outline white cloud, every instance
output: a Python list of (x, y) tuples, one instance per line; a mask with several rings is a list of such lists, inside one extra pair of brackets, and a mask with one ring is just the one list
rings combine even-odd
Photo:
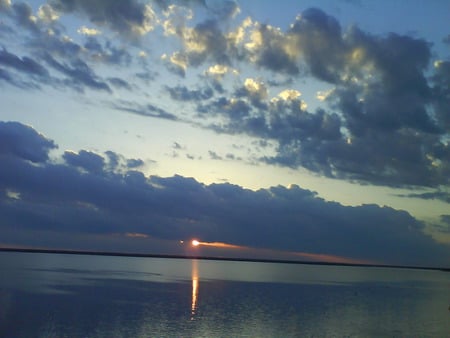
[(244, 86), (247, 91), (253, 95), (257, 95), (260, 99), (264, 99), (267, 98), (267, 88), (264, 82), (250, 78), (246, 78), (244, 82)]
[(334, 91), (334, 89), (331, 89), (327, 91), (318, 91), (316, 94), (316, 98), (320, 101), (325, 101)]
[(101, 33), (101, 31), (94, 28), (89, 28), (85, 26), (81, 26), (77, 31), (79, 34), (84, 35), (91, 36), (100, 35)]
[(46, 4), (40, 6), (37, 12), (37, 17), (41, 20), (45, 22), (50, 22), (55, 21), (59, 19), (59, 15), (50, 5)]
[(215, 65), (209, 67), (204, 73), (207, 76), (209, 76), (218, 80), (222, 79), (226, 74), (230, 73), (234, 75), (238, 75), (239, 71), (233, 68), (223, 65), (219, 64), (215, 64)]
[(298, 90), (290, 89), (286, 89), (278, 94), (278, 98), (279, 97), (284, 100), (292, 100), (296, 99), (301, 96), (301, 94)]

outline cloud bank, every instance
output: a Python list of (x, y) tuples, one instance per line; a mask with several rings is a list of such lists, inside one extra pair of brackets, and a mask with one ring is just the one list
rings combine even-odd
[[(28, 126), (15, 122), (0, 122), (0, 155), (2, 165), (0, 169), (0, 233), (14, 245), (34, 245), (19, 235), (24, 232), (40, 233), (42, 243), (51, 247), (58, 246), (57, 237), (63, 233), (73, 236), (73, 247), (94, 240), (96, 249), (102, 249), (111, 237), (120, 248), (120, 240), (142, 239), (148, 237), (167, 240), (177, 240), (198, 237), (205, 241), (232, 243), (236, 245), (341, 256), (395, 264), (416, 264), (449, 266), (450, 246), (436, 243), (422, 232), (423, 225), (406, 212), (373, 205), (347, 207), (335, 202), (328, 202), (320, 198), (313, 192), (297, 186), (285, 187), (280, 186), (253, 191), (228, 183), (205, 185), (191, 178), (176, 176), (166, 178), (155, 176), (146, 177), (135, 168), (143, 163), (139, 160), (128, 160), (113, 152), (98, 154), (89, 151), (67, 152), (56, 162), (49, 160), (48, 152), (57, 147), (55, 143)], [(152, 252), (152, 247), (144, 247), (137, 242), (133, 251)]]

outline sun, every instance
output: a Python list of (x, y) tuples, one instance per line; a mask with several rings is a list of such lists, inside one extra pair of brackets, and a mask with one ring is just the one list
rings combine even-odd
[(194, 239), (195, 240), (192, 240), (191, 244), (195, 247), (199, 245), (201, 243), (199, 241)]

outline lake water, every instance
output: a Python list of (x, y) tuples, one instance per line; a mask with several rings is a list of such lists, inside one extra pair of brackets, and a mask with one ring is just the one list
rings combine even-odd
[(0, 252), (0, 337), (256, 337), (450, 337), (450, 273), (441, 271), (264, 263), (151, 258), (97, 256), (7, 252)]

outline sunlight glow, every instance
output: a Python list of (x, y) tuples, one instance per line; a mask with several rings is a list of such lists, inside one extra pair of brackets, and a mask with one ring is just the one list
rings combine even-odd
[(198, 291), (199, 281), (198, 271), (197, 260), (193, 260), (192, 263), (192, 291), (191, 312), (191, 320), (195, 320), (195, 317), (197, 306)]

